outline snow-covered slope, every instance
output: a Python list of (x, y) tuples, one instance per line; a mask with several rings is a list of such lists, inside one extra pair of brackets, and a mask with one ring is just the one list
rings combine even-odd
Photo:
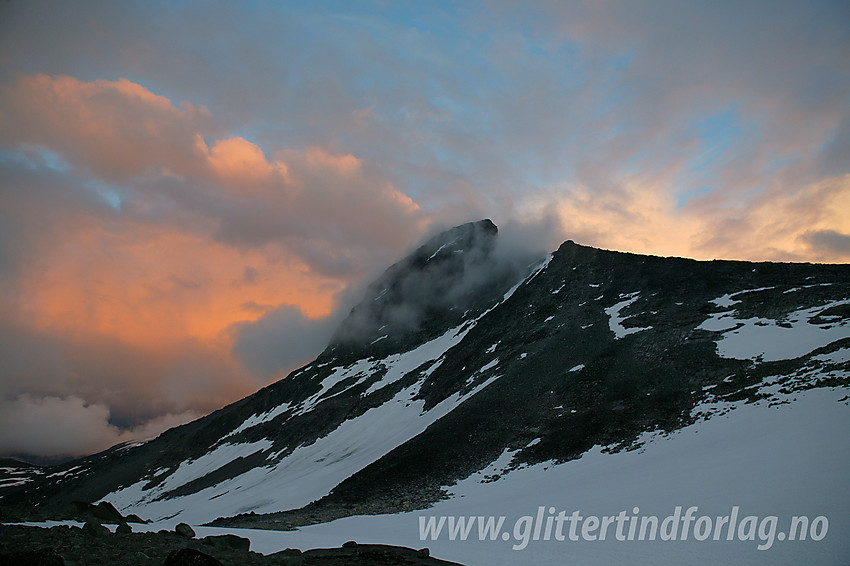
[[(508, 457), (449, 488), (452, 496), (427, 510), (388, 515), (351, 517), (285, 532), (238, 531), (251, 538), (255, 549), (269, 553), (288, 547), (305, 548), (340, 545), (349, 540), (430, 548), (434, 556), (467, 564), (552, 564), (603, 565), (623, 563), (638, 565), (685, 564), (788, 565), (810, 564), (843, 566), (850, 555), (850, 485), (846, 480), (850, 465), (850, 452), (835, 444), (850, 430), (850, 410), (845, 389), (828, 388), (801, 392), (794, 403), (770, 406), (768, 402), (740, 406), (726, 415), (686, 427), (669, 436), (652, 438), (642, 450), (609, 454), (598, 445), (579, 459), (557, 465), (547, 462), (517, 469), (493, 482), (487, 478), (502, 471)], [(724, 526), (719, 539), (696, 540), (693, 529), (683, 541), (681, 525), (675, 540), (639, 540), (639, 531), (628, 541), (628, 527), (623, 530), (626, 541), (617, 540), (615, 527), (610, 529), (605, 539), (585, 540), (577, 528), (578, 541), (569, 538), (569, 523), (563, 528), (564, 541), (556, 540), (554, 527), (547, 540), (544, 519), (565, 510), (567, 516), (578, 510), (583, 518), (614, 516), (625, 510), (627, 516), (656, 516), (662, 521), (679, 507), (698, 506), (695, 516), (724, 517), (739, 509), (739, 524), (750, 515), (767, 526), (739, 539), (736, 527), (733, 540), (727, 540), (728, 528)], [(822, 540), (786, 540), (794, 516), (828, 517), (828, 530)], [(480, 541), (477, 518), (505, 517), (500, 535)], [(476, 521), (465, 540), (458, 530), (452, 538), (448, 518)], [(446, 517), (438, 537), (431, 529), (422, 538), (419, 523)], [(545, 508), (543, 526), (536, 541), (533, 526), (541, 506)], [(777, 517), (775, 530), (771, 529), (771, 517)]]

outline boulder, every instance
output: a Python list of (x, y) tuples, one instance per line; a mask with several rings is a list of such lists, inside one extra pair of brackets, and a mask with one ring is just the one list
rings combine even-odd
[(175, 531), (176, 533), (187, 538), (195, 538), (195, 532), (190, 525), (184, 523), (180, 523), (176, 526)]
[(230, 534), (224, 534), (222, 535), (213, 535), (202, 538), (201, 542), (217, 548), (227, 548), (245, 551), (250, 551), (250, 539), (245, 538)]
[(124, 522), (124, 518), (118, 510), (110, 503), (106, 501), (103, 501), (90, 508), (91, 513), (102, 523), (119, 523)]
[(90, 536), (97, 537), (102, 537), (109, 536), (111, 533), (108, 528), (102, 525), (98, 522), (93, 520), (88, 520), (90, 521), (86, 521), (82, 528), (83, 533)]

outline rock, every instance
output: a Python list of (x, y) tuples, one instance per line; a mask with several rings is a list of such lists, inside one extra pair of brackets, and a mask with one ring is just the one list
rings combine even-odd
[(127, 534), (132, 533), (132, 529), (130, 525), (129, 524), (125, 522), (126, 523), (122, 523), (117, 527), (115, 532), (119, 534)]
[(180, 523), (176, 526), (175, 531), (176, 533), (187, 538), (195, 538), (195, 532), (192, 527), (185, 523)]
[(350, 542), (339, 548), (326, 548), (306, 550), (302, 554), (307, 564), (316, 564), (377, 565), (397, 565), (430, 564), (434, 565), (443, 564), (447, 565), (456, 563), (443, 561), (430, 557), (430, 551), (426, 548), (418, 550), (406, 547), (380, 544), (362, 544)]
[(42, 549), (40, 550), (15, 552), (0, 554), (0, 566), (65, 566), (65, 560), (53, 549)]
[(356, 548), (358, 545), (356, 541), (347, 541), (341, 546), (344, 548)]
[(250, 551), (250, 539), (245, 538), (230, 534), (225, 534), (223, 535), (213, 535), (202, 538), (201, 542), (217, 548), (228, 548), (245, 551)]
[(103, 501), (91, 507), (91, 513), (102, 522), (109, 523), (119, 523), (124, 522), (124, 518), (110, 502)]
[(82, 501), (75, 501), (71, 503), (71, 512), (72, 516), (81, 521), (95, 520), (99, 523), (118, 524), (126, 521), (121, 514), (111, 503), (105, 501), (101, 502), (96, 505)]
[(82, 528), (83, 533), (90, 536), (97, 537), (101, 537), (108, 536), (112, 533), (107, 528), (96, 521), (92, 521), (90, 520), (85, 523)]
[(302, 551), (299, 549), (288, 548), (266, 556), (277, 558), (286, 558), (299, 557), (302, 555)]
[(126, 515), (125, 519), (127, 523), (135, 523), (146, 524), (152, 521), (148, 520), (145, 520), (140, 518), (137, 514), (131, 514), (127, 516)]
[(183, 549), (171, 551), (161, 566), (224, 566), (221, 562), (209, 555), (197, 550), (189, 548), (183, 548)]

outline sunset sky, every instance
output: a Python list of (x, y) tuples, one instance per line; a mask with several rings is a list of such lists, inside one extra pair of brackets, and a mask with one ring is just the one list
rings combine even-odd
[(699, 258), (833, 262), (850, 262), (850, 4), (842, 1), (653, 2), (567, 1), (109, 2), (0, 1), (0, 454), (81, 455), (124, 441), (154, 435), (251, 393), (315, 357), (364, 284), (434, 230), (489, 216), (505, 236), (550, 251), (565, 239), (609, 249)]

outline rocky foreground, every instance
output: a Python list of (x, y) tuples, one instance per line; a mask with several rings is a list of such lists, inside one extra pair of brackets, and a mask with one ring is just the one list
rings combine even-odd
[(181, 524), (175, 531), (165, 531), (141, 533), (132, 532), (126, 524), (115, 533), (91, 520), (82, 527), (59, 526), (48, 528), (14, 525), (0, 525), (0, 566), (82, 566), (120, 564), (126, 566), (208, 566), (231, 565), (236, 566), (305, 565), (337, 566), (348, 565), (446, 565), (457, 564), (430, 557), (427, 549), (417, 550), (396, 546), (347, 543), (340, 548), (306, 550), (288, 549), (269, 555), (264, 555), (250, 551), (250, 540), (233, 535), (221, 535), (196, 538), (190, 527)]

